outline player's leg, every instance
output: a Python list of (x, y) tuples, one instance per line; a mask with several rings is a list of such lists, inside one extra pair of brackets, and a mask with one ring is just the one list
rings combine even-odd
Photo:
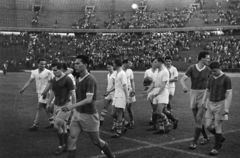
[(111, 114), (112, 118), (113, 116), (113, 125), (111, 129), (111, 131), (116, 131), (117, 127), (117, 120), (116, 109), (114, 105), (112, 107)]
[(70, 131), (68, 139), (68, 145), (67, 158), (75, 158), (76, 156), (76, 147), (78, 146), (76, 146), (79, 134), (81, 133), (81, 129), (78, 121), (74, 119), (73, 119), (70, 125)]
[(116, 124), (117, 130), (116, 131), (112, 136), (112, 138), (119, 138), (120, 137), (122, 132), (123, 118), (123, 109), (121, 108), (117, 108), (117, 106), (115, 110), (116, 110), (117, 121)]
[(97, 132), (88, 132), (89, 135), (94, 145), (95, 145), (101, 150), (102, 150), (107, 157), (108, 158), (113, 158), (115, 157), (112, 152), (107, 142), (104, 141), (100, 138), (98, 130)]
[(157, 115), (157, 109), (158, 105), (155, 101), (154, 103), (152, 102), (153, 103), (152, 106), (152, 127), (148, 128), (147, 131), (152, 131), (157, 130), (157, 122), (159, 115), (158, 113)]
[(59, 142), (59, 146), (55, 153), (57, 155), (62, 153), (66, 148), (66, 143), (68, 143), (64, 141), (66, 141), (67, 133), (65, 125), (66, 124), (65, 120), (69, 117), (70, 113), (71, 112), (65, 112), (61, 111), (61, 109), (59, 107), (55, 106), (56, 108), (56, 115), (55, 119), (54, 126), (58, 133)]
[(112, 102), (112, 100), (110, 99), (105, 99), (104, 102), (104, 108), (101, 113), (100, 120), (100, 125), (103, 125), (103, 121), (104, 121), (106, 114), (107, 116), (108, 109)]
[(160, 118), (160, 125), (163, 124), (167, 127), (167, 129), (166, 127), (164, 132), (161, 125), (159, 129), (159, 130), (153, 133), (156, 134), (169, 133), (170, 131), (170, 124), (167, 117), (163, 112), (164, 107), (165, 109), (166, 104), (162, 103), (158, 103), (157, 109), (156, 112), (159, 116)]
[(221, 148), (222, 144), (222, 143), (225, 139), (222, 134), (222, 122), (224, 121), (216, 119), (214, 120), (214, 124), (216, 132), (215, 137), (215, 141), (214, 148), (210, 151), (210, 155), (216, 155), (218, 154), (218, 150)]
[(170, 92), (169, 97), (169, 103), (167, 105), (167, 110), (171, 112), (172, 110), (172, 100), (173, 96)]
[(38, 129), (39, 119), (39, 115), (41, 111), (44, 106), (44, 104), (39, 102), (38, 101), (37, 107), (37, 111), (35, 117), (34, 124), (28, 129), (31, 131), (37, 131)]
[(167, 117), (167, 118), (171, 120), (173, 124), (173, 129), (176, 129), (178, 125), (178, 119), (173, 116), (172, 114), (169, 110), (168, 111), (166, 106), (163, 110), (163, 112)]
[(49, 125), (44, 128), (46, 129), (50, 129), (54, 127), (54, 118), (52, 113), (50, 112), (52, 111), (48, 111), (46, 108), (46, 104), (44, 104), (43, 107), (46, 113), (49, 123)]

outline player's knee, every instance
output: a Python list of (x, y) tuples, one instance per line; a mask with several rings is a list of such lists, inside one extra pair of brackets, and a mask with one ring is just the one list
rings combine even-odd
[(196, 124), (200, 126), (202, 126), (202, 117), (197, 117), (196, 120)]

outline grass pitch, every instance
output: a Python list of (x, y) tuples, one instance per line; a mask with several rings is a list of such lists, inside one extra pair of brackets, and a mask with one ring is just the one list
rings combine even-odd
[[(136, 92), (137, 102), (133, 104), (133, 108), (135, 117), (135, 126), (120, 138), (116, 139), (110, 138), (111, 133), (110, 129), (112, 125), (112, 119), (110, 115), (110, 109), (103, 125), (100, 129), (100, 134), (102, 139), (108, 142), (117, 158), (195, 158), (210, 157), (208, 154), (214, 144), (214, 138), (208, 133), (210, 140), (209, 144), (204, 146), (198, 145), (197, 150), (189, 150), (188, 148), (192, 139), (194, 130), (194, 123), (192, 114), (189, 108), (189, 93), (183, 93), (179, 81), (176, 85), (176, 91), (173, 100), (173, 115), (179, 119), (179, 127), (166, 135), (154, 135), (150, 132), (145, 131), (148, 127), (145, 123), (149, 120), (151, 111), (150, 104), (142, 94), (143, 90), (142, 82), (143, 78), (143, 73), (135, 73)], [(5, 79), (1, 73), (0, 76), (0, 147), (0, 158), (55, 158), (54, 152), (58, 146), (58, 139), (56, 133), (52, 130), (47, 130), (43, 129), (48, 123), (45, 113), (41, 112), (40, 124), (37, 132), (29, 132), (28, 129), (33, 123), (36, 111), (37, 99), (37, 95), (35, 92), (35, 82), (25, 91), (23, 95), (19, 95), (19, 91), (29, 78), (30, 73), (8, 73)], [(223, 131), (227, 139), (224, 143), (219, 155), (214, 157), (227, 158), (237, 158), (240, 154), (240, 143), (238, 138), (240, 137), (240, 121), (239, 116), (240, 110), (238, 107), (240, 100), (239, 74), (232, 78), (233, 92), (233, 100), (230, 108), (229, 121), (224, 122), (223, 127)], [(93, 145), (86, 133), (82, 133), (79, 138), (77, 156), (79, 158), (92, 158), (105, 157), (96, 146)], [(91, 72), (96, 77), (98, 84), (98, 98), (97, 107), (100, 113), (103, 107), (103, 95), (106, 89), (107, 81), (106, 76), (108, 72)], [(66, 152), (56, 157), (60, 158), (66, 158)], [(126, 113), (126, 119), (128, 119), (128, 114)], [(189, 80), (187, 85), (190, 85)], [(183, 76), (180, 75), (179, 79)]]

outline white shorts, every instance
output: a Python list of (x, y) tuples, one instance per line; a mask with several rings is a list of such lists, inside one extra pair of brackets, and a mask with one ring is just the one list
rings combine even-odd
[(125, 109), (126, 107), (126, 98), (124, 97), (125, 98), (121, 98), (115, 97), (113, 100), (112, 106), (115, 106), (117, 108), (121, 108)]
[[(71, 111), (65, 112), (64, 112), (60, 109), (64, 106), (58, 106), (54, 105), (54, 111), (53, 115), (54, 113), (54, 118), (57, 119), (59, 119), (67, 121), (71, 113)], [(66, 104), (67, 105), (70, 103)]]
[(147, 100), (151, 101), (150, 98), (150, 96), (154, 94), (154, 89), (153, 89), (148, 93)]
[(48, 92), (47, 95), (45, 99), (43, 99), (43, 97), (41, 93), (38, 93), (38, 102), (41, 103), (47, 104), (47, 102), (50, 96)]
[[(159, 95), (154, 98), (153, 99), (152, 103), (155, 104), (168, 104), (169, 102), (169, 93), (167, 89), (164, 90), (164, 91), (159, 94)], [(155, 94), (159, 93), (160, 88), (154, 88), (154, 90), (153, 94), (155, 95)]]
[[(129, 103), (137, 102), (136, 101), (136, 97), (135, 96), (131, 97), (129, 96), (128, 100), (129, 98)], [(133, 91), (132, 90), (131, 88), (127, 89), (130, 91), (128, 91), (129, 95), (131, 95), (129, 94)]]
[(170, 87), (168, 88), (169, 94), (169, 95), (174, 96), (175, 91), (175, 87)]
[(104, 98), (107, 100), (113, 100), (114, 96), (114, 93), (110, 93)]

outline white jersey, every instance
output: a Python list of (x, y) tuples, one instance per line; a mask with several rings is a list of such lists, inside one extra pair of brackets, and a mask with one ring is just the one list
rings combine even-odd
[(162, 87), (164, 82), (167, 81), (167, 84), (166, 84), (162, 93), (164, 93), (164, 91), (168, 91), (167, 87), (168, 89), (169, 79), (169, 71), (165, 68), (164, 68), (159, 72), (158, 70), (156, 75), (155, 75), (153, 80), (154, 84), (154, 88), (160, 88)]
[(126, 73), (127, 77), (127, 81), (128, 87), (130, 90), (132, 88), (131, 84), (131, 80), (135, 79), (134, 78), (133, 71), (131, 69), (127, 69), (125, 73)]
[(115, 82), (115, 92), (114, 97), (117, 98), (124, 98), (126, 97), (124, 92), (123, 87), (125, 85), (127, 85), (127, 77), (126, 73), (122, 70), (120, 72), (116, 73)]
[[(107, 76), (108, 86), (107, 87), (107, 91), (110, 91), (108, 90), (112, 89), (113, 86), (115, 86), (115, 82), (116, 72), (115, 70), (111, 75), (110, 72)], [(114, 93), (114, 91), (110, 92), (113, 93)]]
[(158, 69), (156, 69), (153, 73), (152, 68), (149, 69), (148, 69), (145, 71), (144, 78), (150, 77), (152, 80), (154, 77), (155, 74), (156, 76)]
[[(178, 77), (178, 72), (176, 68), (177, 67), (171, 66), (168, 70), (170, 73), (170, 79), (175, 79), (173, 78)], [(175, 82), (170, 82), (169, 84), (169, 88), (175, 88)]]
[(41, 73), (39, 73), (39, 69), (38, 69), (31, 71), (31, 78), (34, 79), (35, 79), (36, 85), (36, 92), (38, 93), (42, 93), (46, 87), (49, 81), (51, 81), (53, 77), (51, 71), (45, 68)]

